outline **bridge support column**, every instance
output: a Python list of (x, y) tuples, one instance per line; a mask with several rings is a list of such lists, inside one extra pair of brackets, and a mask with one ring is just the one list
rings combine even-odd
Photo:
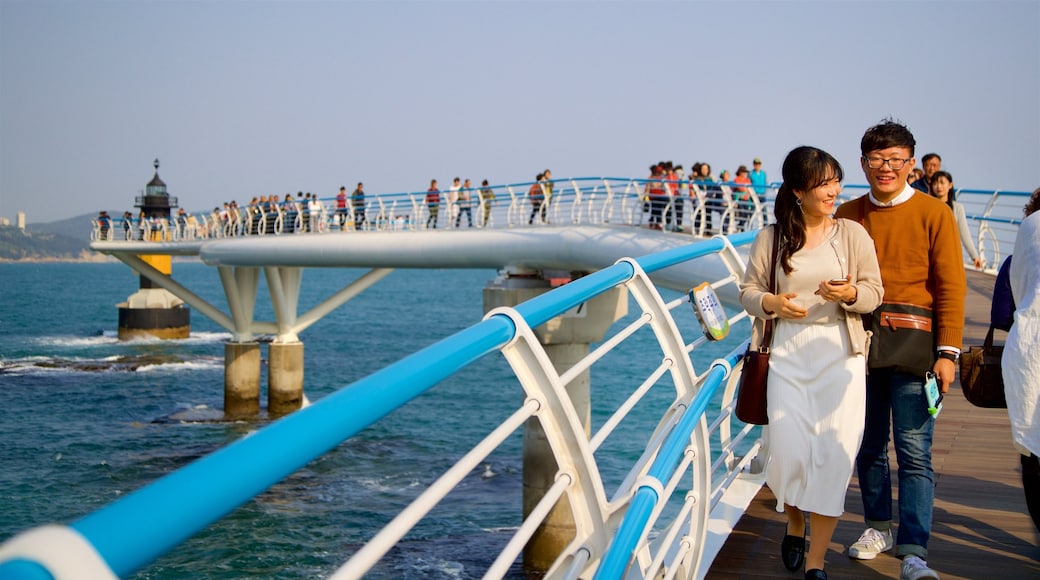
[[(627, 292), (623, 289), (615, 289), (596, 298), (576, 309), (551, 320), (534, 330), (557, 372), (564, 372), (590, 353), (590, 343), (600, 341), (613, 323), (627, 314)], [(540, 422), (535, 418), (526, 423), (523, 435), (523, 517), (527, 517), (554, 482), (558, 467)], [(524, 550), (524, 565), (527, 570), (546, 571), (575, 536), (575, 524), (569, 500), (565, 495), (553, 508)], [(484, 288), (484, 307), (486, 312), (498, 307), (514, 306), (551, 290), (549, 281), (542, 278), (506, 278), (496, 280)], [(566, 386), (567, 393), (584, 427), (586, 437), (591, 431), (590, 375), (586, 370)]]
[(272, 342), (269, 346), (269, 362), (268, 415), (273, 416), (285, 415), (301, 408), (303, 397), (304, 367), (304, 344), (298, 341), (283, 343)]
[(261, 365), (260, 346), (257, 342), (226, 342), (225, 347), (224, 401), (224, 413), (227, 418), (248, 417), (256, 417), (259, 413), (260, 369)]

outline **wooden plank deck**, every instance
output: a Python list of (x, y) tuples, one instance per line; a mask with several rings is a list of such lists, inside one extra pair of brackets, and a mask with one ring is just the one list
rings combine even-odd
[[(1007, 410), (976, 408), (965, 400), (958, 384), (952, 385), (936, 424), (933, 448), (933, 465), (936, 475), (936, 495), (928, 561), (944, 580), (999, 578), (1006, 580), (1040, 578), (1040, 539), (1027, 512), (1022, 487), (1018, 455), (1012, 446)], [(773, 578), (802, 578), (802, 572), (788, 572), (779, 561), (780, 541), (784, 533), (786, 518), (775, 510), (775, 499), (768, 488), (763, 487), (724, 545), (705, 577), (710, 580)], [(851, 560), (844, 549), (858, 538), (864, 527), (859, 490), (855, 475), (847, 493), (846, 510), (831, 541), (826, 560), (826, 570), (831, 578), (864, 579), (899, 578), (900, 561), (889, 552), (869, 561)], [(968, 273), (965, 345), (982, 343), (987, 329), (994, 277), (972, 271)], [(896, 473), (894, 451), (890, 455), (894, 480)], [(894, 484), (893, 496), (899, 492)]]

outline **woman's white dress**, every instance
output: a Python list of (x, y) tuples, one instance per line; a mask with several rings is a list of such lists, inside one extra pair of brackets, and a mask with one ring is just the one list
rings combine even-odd
[(792, 257), (793, 271), (789, 278), (778, 266), (777, 273), (778, 294), (797, 293), (794, 302), (809, 309), (808, 317), (798, 320), (776, 319), (771, 351), (767, 398), (769, 422), (769, 458), (766, 469), (766, 482), (777, 499), (777, 511), (783, 511), (785, 503), (805, 511), (836, 517), (843, 514), (847, 490), (862, 437), (865, 411), (866, 369), (863, 355), (852, 355), (843, 310), (838, 304), (824, 301), (814, 293), (822, 280), (843, 278), (847, 272), (847, 264), (839, 247), (836, 227), (829, 240), (810, 250), (802, 249)]

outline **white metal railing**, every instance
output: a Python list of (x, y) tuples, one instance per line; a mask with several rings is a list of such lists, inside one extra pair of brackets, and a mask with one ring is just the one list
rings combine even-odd
[[(299, 209), (289, 209), (281, 202), (217, 209), (213, 213), (173, 218), (172, 223), (133, 219), (127, 228), (122, 218), (113, 218), (106, 234), (95, 217), (90, 241), (197, 241), (214, 238), (312, 233), (336, 234), (363, 231), (409, 231), (425, 229), (430, 214), (423, 192), (367, 194), (361, 212), (349, 198), (345, 210), (337, 210), (335, 199), (322, 199), (314, 216)], [(583, 177), (554, 180), (551, 197), (542, 186), (543, 211), (534, 213), (530, 182), (487, 187), (495, 199), (486, 200), (482, 188), (470, 189), (474, 228), (512, 228), (533, 226), (579, 224), (645, 226), (654, 201), (647, 196), (647, 179), (604, 177)], [(771, 221), (772, 205), (778, 183), (768, 185), (765, 195), (759, 195), (746, 185), (725, 183), (707, 186), (688, 180), (678, 182), (675, 195), (668, 195), (659, 200), (665, 231), (680, 230), (702, 237), (759, 229)], [(987, 270), (994, 271), (1012, 247), (1022, 208), (1031, 193), (1011, 191), (960, 189), (955, 195), (966, 210), (971, 236)], [(458, 208), (446, 202), (443, 190), (438, 220), (446, 231), (455, 229), (454, 211)], [(866, 185), (846, 185), (842, 198), (847, 200), (865, 193)], [(734, 195), (736, 187), (747, 187), (747, 195)]]
[[(132, 236), (102, 236), (100, 226), (95, 219), (91, 241), (198, 241), (217, 238), (312, 233), (338, 233), (368, 231), (404, 231), (426, 229), (430, 211), (423, 192), (368, 194), (360, 208), (349, 199), (345, 208), (338, 208), (335, 198), (321, 199), (316, 210), (306, 209), (294, 202), (277, 201), (239, 206), (232, 204), (216, 208), (211, 213), (174, 216), (161, 227), (158, 220), (136, 218), (129, 221)], [(440, 230), (469, 229), (469, 219), (456, 226), (456, 219), (466, 206), (473, 219), (473, 228), (510, 228), (547, 225), (604, 224), (646, 226), (646, 215), (652, 208), (646, 192), (647, 179), (603, 177), (581, 177), (554, 180), (551, 194), (546, 186), (530, 182), (468, 189), (471, 199), (467, 202), (448, 202), (446, 192), (442, 191), (437, 222)], [(730, 234), (761, 227), (766, 221), (767, 200), (774, 190), (770, 188), (764, 196), (751, 193), (748, 200), (736, 200), (728, 184), (717, 186), (718, 197), (709, 197), (696, 185), (683, 181), (675, 192), (660, 201), (665, 230), (691, 232), (705, 237), (718, 233)], [(123, 229), (124, 218), (114, 218), (112, 228)], [(529, 195), (533, 184), (541, 194)], [(152, 234), (157, 229), (163, 229), (163, 235)], [(540, 212), (534, 209), (540, 200)]]

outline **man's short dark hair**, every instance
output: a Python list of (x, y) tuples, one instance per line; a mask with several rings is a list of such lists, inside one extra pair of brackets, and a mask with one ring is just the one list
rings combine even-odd
[(942, 161), (940, 155), (936, 153), (928, 153), (922, 157), (921, 162), (922, 164), (926, 163), (932, 159), (935, 159), (941, 162)]
[(869, 152), (894, 147), (904, 147), (909, 149), (910, 155), (914, 156), (916, 142), (914, 136), (906, 126), (890, 118), (886, 118), (866, 131), (861, 140), (861, 155), (866, 156)]

